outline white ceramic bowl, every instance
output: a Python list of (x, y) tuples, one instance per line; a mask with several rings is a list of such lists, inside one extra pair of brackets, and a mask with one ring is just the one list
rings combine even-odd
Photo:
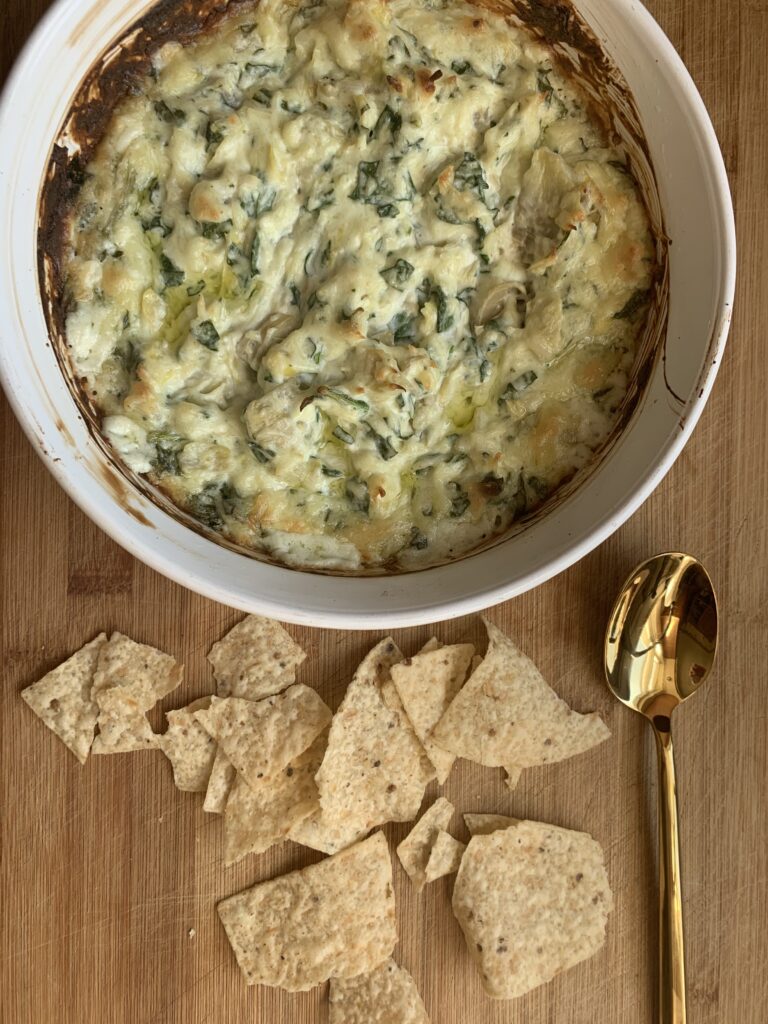
[(622, 436), (583, 484), (548, 514), (493, 548), (448, 565), (412, 574), (372, 578), (345, 578), (289, 570), (236, 553), (188, 529), (115, 473), (84, 423), (50, 346), (38, 288), (36, 246), (38, 195), (51, 146), (78, 86), (94, 58), (150, 5), (142, 0), (57, 0), (27, 44), (7, 84), (0, 113), (0, 243), (0, 372), (6, 393), (26, 433), (60, 484), (89, 516), (126, 549), (167, 576), (222, 603), (297, 623), (346, 628), (381, 628), (428, 622), (484, 608), (538, 585), (581, 558), (624, 522), (657, 486), (689, 438), (711, 390), (728, 332), (734, 287), (735, 239), (729, 187), (717, 141), (702, 101), (680, 58), (648, 12), (634, 0), (580, 0), (576, 7), (624, 75), (634, 95), (656, 172), (670, 248), (670, 306), (664, 357), (657, 360), (643, 398)]

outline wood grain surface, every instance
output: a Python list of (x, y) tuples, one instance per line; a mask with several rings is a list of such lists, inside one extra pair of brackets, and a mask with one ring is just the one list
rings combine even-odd
[[(614, 734), (603, 746), (568, 763), (527, 771), (514, 795), (507, 792), (497, 771), (460, 763), (444, 791), (460, 811), (492, 810), (588, 830), (605, 846), (616, 905), (603, 952), (526, 997), (506, 1004), (485, 998), (450, 908), (451, 879), (442, 879), (415, 897), (399, 864), (395, 864), (400, 940), (395, 957), (413, 973), (435, 1024), (645, 1024), (656, 1019), (655, 767), (650, 735), (641, 720), (612, 702), (601, 679), (601, 636), (614, 593), (634, 563), (660, 549), (682, 548), (700, 556), (712, 572), (722, 605), (722, 646), (717, 669), (704, 691), (676, 717), (691, 1024), (763, 1024), (768, 1018), (768, 733), (765, 667), (768, 610), (766, 313), (768, 309), (768, 74), (768, 0), (651, 0), (649, 6), (684, 58), (705, 99), (721, 141), (735, 198), (740, 260), (735, 318), (721, 374), (694, 438), (656, 493), (616, 535), (581, 563), (544, 586), (493, 610), (493, 619), (512, 634), (573, 707), (601, 711)], [(0, 1021), (4, 1024), (204, 1023), (325, 1024), (326, 987), (299, 996), (244, 985), (215, 912), (215, 901), (250, 884), (321, 857), (291, 844), (225, 869), (221, 821), (201, 810), (201, 797), (175, 791), (169, 765), (159, 751), (91, 759), (83, 769), (19, 699), (18, 692), (99, 631), (117, 628), (173, 653), (186, 663), (186, 683), (164, 706), (177, 706), (212, 688), (204, 653), (240, 614), (187, 592), (134, 560), (88, 521), (50, 477), (2, 402), (2, 691), (0, 695), (1, 857)], [(337, 706), (354, 666), (376, 636), (290, 628), (311, 655), (300, 676)], [(0, 52), (5, 73), (47, 0), (5, 0), (0, 7)], [(475, 616), (434, 627), (441, 639), (481, 641), (481, 621)], [(429, 635), (427, 628), (396, 632), (396, 641), (410, 654)], [(388, 826), (387, 835), (399, 842), (408, 826)], [(457, 815), (455, 835), (466, 839)]]

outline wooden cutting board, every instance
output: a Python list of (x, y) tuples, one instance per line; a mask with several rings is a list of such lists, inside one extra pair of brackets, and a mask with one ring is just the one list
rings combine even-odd
[[(505, 790), (500, 772), (459, 763), (444, 791), (459, 811), (496, 811), (587, 830), (604, 845), (616, 903), (603, 952), (515, 1003), (494, 1002), (484, 995), (450, 910), (451, 879), (442, 879), (416, 897), (399, 865), (395, 864), (400, 940), (395, 957), (414, 974), (434, 1024), (644, 1024), (655, 1019), (656, 935), (654, 762), (650, 736), (639, 719), (614, 704), (601, 681), (602, 629), (616, 590), (634, 563), (661, 548), (685, 548), (706, 560), (722, 603), (723, 642), (717, 670), (705, 689), (675, 721), (679, 763), (691, 1024), (764, 1024), (768, 1016), (768, 812), (768, 731), (764, 664), (768, 602), (766, 314), (768, 307), (768, 151), (767, 0), (654, 0), (649, 5), (686, 60), (712, 113), (732, 179), (742, 256), (732, 336), (714, 395), (690, 444), (659, 490), (618, 534), (574, 568), (544, 586), (493, 610), (492, 617), (532, 656), (560, 693), (578, 710), (600, 710), (612, 730), (612, 739), (594, 751), (560, 765), (527, 771), (514, 795)], [(0, 1020), (5, 1024), (151, 1024), (240, 1024), (325, 1024), (326, 987), (298, 996), (244, 985), (214, 910), (221, 896), (321, 857), (291, 844), (225, 869), (220, 819), (202, 812), (200, 797), (175, 791), (169, 765), (159, 751), (94, 759), (83, 769), (18, 699), (18, 691), (101, 630), (119, 629), (173, 653), (186, 664), (186, 683), (164, 706), (177, 706), (212, 688), (204, 653), (241, 616), (186, 591), (144, 567), (100, 533), (57, 488), (2, 402), (2, 691), (0, 695), (1, 862)], [(378, 635), (290, 629), (310, 654), (301, 676), (336, 707), (356, 664)], [(6, 0), (0, 13), (0, 49), (5, 70), (47, 3), (43, 0)], [(409, 654), (429, 636), (482, 643), (481, 621), (475, 617), (394, 634)], [(394, 844), (409, 830), (405, 825), (385, 829)], [(452, 831), (466, 839), (458, 814)]]

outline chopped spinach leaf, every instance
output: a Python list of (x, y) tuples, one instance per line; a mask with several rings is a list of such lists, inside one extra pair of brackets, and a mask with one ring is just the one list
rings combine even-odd
[(489, 187), (484, 175), (483, 168), (476, 156), (469, 152), (465, 152), (461, 163), (455, 168), (453, 182), (455, 188), (460, 191), (474, 191), (479, 199), (487, 205), (484, 193)]
[(345, 444), (350, 445), (354, 443), (354, 437), (340, 426), (338, 424), (332, 432), (332, 435)]
[(147, 434), (147, 439), (150, 444), (154, 445), (156, 454), (152, 461), (153, 468), (160, 473), (170, 475), (180, 475), (179, 454), (186, 443), (186, 439), (173, 432), (157, 431), (152, 431)]
[(389, 128), (393, 142), (395, 140), (402, 126), (402, 116), (387, 105), (381, 112), (373, 129), (369, 131), (369, 140), (379, 136), (382, 131)]
[(202, 345), (213, 351), (217, 351), (220, 337), (216, 328), (211, 320), (205, 320), (198, 324), (192, 326), (191, 331), (192, 336)]
[(454, 73), (458, 75), (463, 75), (467, 73), (474, 73), (474, 69), (470, 62), (462, 59), (458, 59), (451, 62), (451, 68)]
[(640, 310), (649, 300), (650, 294), (650, 290), (646, 289), (640, 289), (635, 291), (630, 298), (621, 309), (613, 314), (613, 319), (626, 319), (633, 321)]
[(186, 114), (182, 109), (171, 109), (164, 100), (159, 100), (154, 102), (154, 109), (156, 114), (161, 121), (179, 126), (186, 121)]
[(260, 243), (260, 238), (257, 232), (254, 236), (251, 247), (250, 258), (250, 270), (253, 275), (257, 275), (260, 273), (258, 265), (259, 261)]
[(369, 511), (370, 503), (370, 497), (367, 486), (363, 481), (356, 477), (347, 480), (345, 491), (346, 497), (351, 509), (367, 515)]
[(397, 451), (392, 445), (388, 438), (386, 438), (371, 429), (371, 435), (378, 453), (385, 461), (388, 461), (397, 455)]
[(265, 464), (269, 462), (274, 458), (275, 454), (274, 450), (265, 447), (254, 441), (249, 441), (248, 446), (251, 452), (259, 463)]
[(205, 287), (205, 283), (202, 279), (196, 283), (187, 287), (187, 295), (191, 297), (196, 295), (200, 293)]
[(164, 253), (160, 253), (160, 270), (163, 281), (164, 288), (174, 287), (182, 284), (184, 280), (184, 272), (174, 265), (170, 258)]
[(326, 397), (331, 398), (343, 404), (345, 404), (361, 412), (369, 412), (369, 404), (363, 400), (354, 398), (337, 388), (322, 386), (318, 390), (318, 397)]
[(399, 258), (394, 264), (383, 269), (380, 274), (391, 287), (399, 289), (410, 277), (414, 273), (414, 268), (406, 259)]
[(428, 538), (416, 527), (413, 526), (410, 539), (408, 546), (417, 550), (423, 550), (427, 548), (429, 543)]
[(220, 221), (199, 221), (203, 237), (210, 239), (221, 239), (227, 234), (233, 223), (231, 219)]

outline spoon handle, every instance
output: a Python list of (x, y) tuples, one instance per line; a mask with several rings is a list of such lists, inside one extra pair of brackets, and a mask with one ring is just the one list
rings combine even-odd
[(659, 979), (659, 1024), (686, 1024), (686, 997), (682, 900), (677, 803), (673, 747), (669, 718), (655, 718), (653, 724), (657, 747), (659, 776), (659, 896), (660, 900), (659, 939), (660, 970)]

